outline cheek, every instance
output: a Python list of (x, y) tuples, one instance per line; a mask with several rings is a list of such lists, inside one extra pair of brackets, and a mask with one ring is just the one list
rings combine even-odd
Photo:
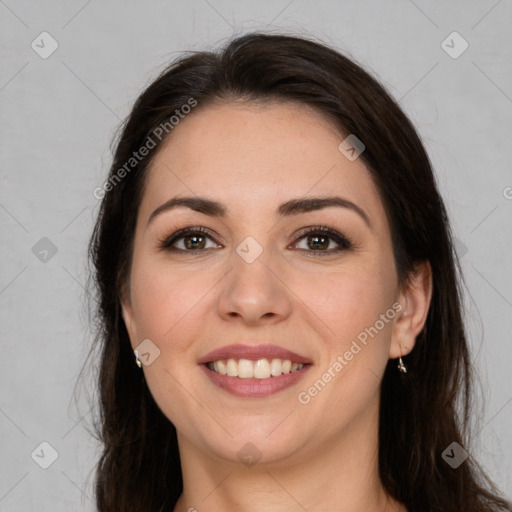
[[(377, 262), (371, 273), (368, 268), (329, 274), (326, 278), (327, 288), (321, 286), (324, 280), (322, 276), (315, 279), (315, 284), (303, 282), (302, 294), (309, 290), (309, 299), (308, 304), (315, 313), (313, 322), (318, 333), (318, 323), (314, 318), (319, 317), (328, 328), (328, 335), (324, 337), (320, 364), (314, 375), (305, 383), (303, 391), (309, 395), (319, 410), (328, 411), (343, 421), (352, 414), (363, 411), (369, 402), (374, 399), (379, 386), (379, 380), (387, 363), (395, 310), (392, 308), (394, 300), (393, 274), (382, 270), (375, 271), (381, 265)], [(345, 416), (338, 411), (346, 411)], [(381, 319), (384, 314), (385, 320)]]
[[(159, 348), (160, 354), (151, 365), (144, 368), (145, 377), (154, 399), (162, 411), (176, 426), (186, 431), (191, 428), (186, 419), (203, 417), (197, 402), (189, 397), (201, 396), (191, 372), (190, 349), (201, 335), (207, 310), (212, 309), (211, 296), (212, 288), (218, 279), (205, 272), (181, 273), (175, 269), (171, 270), (164, 265), (153, 262), (137, 268), (132, 274), (132, 299), (137, 326), (137, 330), (140, 340), (148, 338)], [(195, 422), (198, 429), (209, 423), (207, 419), (200, 419)]]
[[(371, 265), (354, 265), (338, 272), (321, 273), (298, 280), (296, 286), (297, 294), (310, 309), (322, 320), (330, 339), (334, 340), (336, 348), (342, 349), (347, 342), (355, 338), (366, 328), (371, 326), (392, 306), (394, 295), (393, 276), (381, 261), (376, 261)], [(389, 329), (388, 322), (382, 332)]]
[[(392, 329), (395, 312), (392, 307), (395, 295), (394, 278), (392, 260), (382, 257), (359, 265), (347, 266), (343, 271), (317, 276), (315, 280), (304, 281), (301, 293), (309, 292), (308, 298), (310, 307), (329, 329), (324, 339), (319, 368), (305, 385), (303, 390), (315, 403), (314, 408), (324, 411), (332, 411), (335, 417), (340, 417), (335, 422), (338, 428), (338, 421), (344, 421), (353, 414), (362, 414), (369, 403), (374, 400), (379, 386), (379, 382), (388, 360)], [(380, 317), (389, 313), (383, 322)], [(340, 411), (347, 413), (340, 415)]]
[(202, 324), (200, 319), (205, 317), (205, 307), (213, 307), (209, 302), (213, 288), (218, 278), (207, 271), (189, 272), (181, 272), (175, 268), (171, 270), (161, 263), (153, 262), (137, 268), (132, 274), (132, 299), (138, 334), (141, 339), (148, 338), (162, 349), (171, 345), (173, 354), (178, 353), (187, 347)]

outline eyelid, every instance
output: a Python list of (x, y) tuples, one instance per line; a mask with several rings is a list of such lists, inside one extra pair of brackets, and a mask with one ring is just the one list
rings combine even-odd
[[(307, 236), (311, 234), (321, 233), (325, 235), (336, 243), (338, 247), (334, 249), (324, 250), (313, 250), (299, 249), (299, 250), (312, 256), (332, 255), (347, 250), (356, 248), (356, 245), (350, 237), (335, 229), (322, 225), (316, 225), (303, 228), (294, 235), (294, 242), (291, 242), (294, 246)], [(202, 226), (191, 226), (173, 231), (171, 235), (160, 237), (158, 247), (161, 249), (183, 254), (188, 253), (195, 254), (211, 250), (211, 248), (186, 250), (173, 247), (174, 243), (188, 235), (200, 233), (211, 239), (216, 245), (222, 245), (216, 239), (216, 235), (212, 234), (211, 230)]]
[(338, 244), (338, 248), (323, 251), (319, 250), (317, 251), (313, 250), (304, 252), (313, 254), (320, 255), (325, 254), (325, 255), (338, 253), (344, 250), (352, 249), (356, 247), (356, 245), (350, 237), (341, 232), (336, 229), (321, 225), (316, 225), (304, 228), (295, 235), (296, 239), (295, 244), (309, 235), (320, 233), (323, 234)]
[[(164, 249), (170, 250), (175, 249), (171, 245), (178, 240), (190, 234), (200, 233), (208, 237), (217, 244), (221, 245), (216, 239), (216, 238), (209, 229), (202, 226), (191, 226), (176, 230), (171, 230), (171, 235), (164, 235), (158, 238), (158, 244), (159, 248)], [(183, 251), (185, 250), (176, 249), (177, 253), (178, 252), (189, 252), (193, 253), (195, 250)]]

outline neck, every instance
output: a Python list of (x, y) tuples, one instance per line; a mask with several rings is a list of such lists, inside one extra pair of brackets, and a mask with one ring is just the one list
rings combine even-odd
[(208, 512), (230, 510), (281, 512), (292, 510), (315, 512), (334, 510), (338, 512), (407, 512), (404, 507), (386, 494), (378, 477), (378, 403), (366, 411), (358, 421), (345, 429), (343, 436), (337, 435), (318, 444), (313, 441), (286, 460), (270, 463), (258, 463), (251, 467), (205, 454), (178, 434), (183, 472), (183, 492), (173, 512)]

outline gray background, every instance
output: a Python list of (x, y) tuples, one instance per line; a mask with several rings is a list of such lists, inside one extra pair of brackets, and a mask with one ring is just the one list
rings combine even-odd
[[(75, 405), (73, 390), (90, 345), (91, 335), (85, 308), (86, 245), (99, 204), (91, 192), (104, 181), (111, 159), (109, 148), (114, 132), (141, 90), (173, 58), (183, 51), (212, 47), (250, 29), (279, 30), (315, 36), (343, 50), (371, 70), (386, 85), (418, 128), (432, 159), (452, 221), (468, 287), (465, 299), (476, 371), (480, 374), (482, 407), (473, 452), (508, 497), (512, 497), (512, 395), (510, 386), (512, 310), (511, 231), (512, 195), (511, 151), (512, 99), (512, 4), (506, 0), (433, 2), (402, 0), (385, 1), (325, 1), (285, 0), (256, 2), (223, 0), (161, 1), (0, 1), (0, 115), (1, 179), (0, 202), (1, 250), (0, 283), (0, 511), (93, 511), (92, 470), (100, 451), (85, 429), (90, 419), (87, 395), (93, 392), (93, 378), (87, 380)], [(455, 59), (440, 44), (455, 30), (470, 44), (467, 50)], [(37, 36), (46, 30), (60, 46), (45, 60), (30, 45), (35, 39), (39, 52), (50, 50), (50, 40)], [(50, 461), (51, 452), (39, 443), (48, 442), (59, 456), (47, 470), (37, 464)], [(447, 39), (452, 54), (461, 50), (462, 40)]]

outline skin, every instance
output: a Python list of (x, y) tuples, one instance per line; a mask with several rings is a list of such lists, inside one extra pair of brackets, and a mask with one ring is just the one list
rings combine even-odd
[[(432, 291), (430, 264), (420, 264), (408, 287), (399, 288), (393, 256), (390, 229), (381, 199), (361, 158), (350, 161), (337, 149), (344, 137), (320, 114), (304, 106), (285, 103), (267, 105), (224, 103), (205, 109), (199, 108), (179, 123), (153, 161), (138, 214), (130, 282), (121, 306), (133, 349), (148, 337), (161, 353), (143, 372), (156, 403), (177, 428), (185, 488), (175, 512), (232, 510), (257, 511), (405, 511), (404, 507), (386, 495), (378, 476), (378, 423), (380, 383), (388, 360), (410, 353), (426, 319)], [(214, 386), (197, 364), (198, 359), (214, 349), (239, 342), (256, 345), (270, 342), (310, 358), (314, 365), (296, 385), (265, 398), (238, 398)], [(305, 405), (298, 401), (298, 393), (307, 391), (350, 346), (360, 332), (372, 325), (397, 302), (401, 309), (335, 377)], [(357, 213), (347, 208), (332, 207), (278, 219), (275, 209), (290, 198), (337, 195), (353, 201), (368, 214), (371, 229)], [(313, 259), (314, 247), (299, 231), (316, 225), (328, 227), (353, 239), (355, 247)], [(182, 207), (160, 213), (148, 224), (149, 214), (172, 197), (198, 195), (221, 201), (229, 210), (222, 220)], [(209, 228), (202, 253), (175, 253), (159, 248), (159, 240), (187, 226)], [(261, 255), (249, 265), (235, 249), (249, 235), (264, 249)], [(254, 466), (245, 466), (236, 454), (250, 441), (262, 456)], [(173, 244), (186, 251), (183, 238)], [(339, 247), (331, 238), (327, 250)]]

